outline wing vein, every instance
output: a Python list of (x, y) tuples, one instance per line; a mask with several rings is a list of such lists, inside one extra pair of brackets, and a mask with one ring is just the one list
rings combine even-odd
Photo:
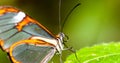
[(28, 34), (33, 36), (33, 34), (25, 31), (23, 29), (22, 31)]
[(15, 26), (7, 30), (0, 32), (0, 34), (4, 33), (11, 30), (15, 28)]
[(5, 41), (9, 40), (10, 38), (14, 36), (18, 33), (20, 32), (17, 32), (13, 34), (12, 35), (5, 39)]

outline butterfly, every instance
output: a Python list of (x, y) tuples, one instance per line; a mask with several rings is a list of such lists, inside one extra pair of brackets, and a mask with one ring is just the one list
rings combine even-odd
[(38, 22), (23, 12), (15, 8), (8, 6), (0, 6), (0, 45), (2, 49), (2, 50), (6, 51), (9, 55), (9, 56), (13, 63), (47, 63), (54, 55), (57, 50), (61, 55), (64, 46), (63, 43), (64, 34), (62, 33), (60, 33), (57, 35), (52, 34), (50, 31)]

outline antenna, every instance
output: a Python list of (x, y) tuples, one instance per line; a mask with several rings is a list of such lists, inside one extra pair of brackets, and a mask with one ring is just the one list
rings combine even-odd
[(58, 17), (59, 23), (59, 31), (62, 32), (63, 32), (63, 28), (69, 16), (74, 10), (76, 8), (81, 4), (79, 3), (72, 8), (65, 18), (62, 25), (61, 20), (61, 8), (62, 0), (59, 0), (59, 6), (58, 4), (59, 8), (58, 12), (59, 18)]
[(61, 31), (62, 32), (63, 32), (63, 28), (67, 20), (70, 15), (75, 9), (76, 8), (81, 4), (79, 3), (73, 7), (70, 11), (65, 18), (63, 22), (63, 24), (61, 28), (62, 28)]
[(59, 21), (59, 31), (62, 32), (61, 29), (62, 31), (61, 20), (61, 4), (62, 0), (59, 0), (59, 8), (58, 12), (59, 18), (58, 17)]

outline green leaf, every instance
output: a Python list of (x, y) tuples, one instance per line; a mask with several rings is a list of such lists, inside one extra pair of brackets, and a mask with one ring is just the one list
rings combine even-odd
[(0, 63), (11, 63), (10, 59), (7, 55), (7, 53), (0, 49)]
[(65, 62), (66, 63), (119, 63), (120, 61), (119, 57), (120, 59), (120, 42), (112, 42), (110, 43), (105, 43), (98, 45), (96, 45), (91, 47), (87, 47), (83, 48), (76, 52), (78, 59), (79, 60), (76, 59), (75, 54), (70, 55)]

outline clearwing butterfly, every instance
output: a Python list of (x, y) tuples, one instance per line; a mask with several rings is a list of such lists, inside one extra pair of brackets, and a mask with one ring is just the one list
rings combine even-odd
[(56, 51), (59, 51), (57, 52), (61, 53), (63, 49), (63, 40), (64, 34), (62, 33), (57, 34), (59, 35), (54, 35), (42, 25), (35, 20), (30, 17), (23, 12), (15, 8), (8, 6), (1, 6), (0, 9), (0, 44), (1, 48), (9, 54), (9, 56), (11, 59), (13, 63), (46, 63), (52, 58)]

